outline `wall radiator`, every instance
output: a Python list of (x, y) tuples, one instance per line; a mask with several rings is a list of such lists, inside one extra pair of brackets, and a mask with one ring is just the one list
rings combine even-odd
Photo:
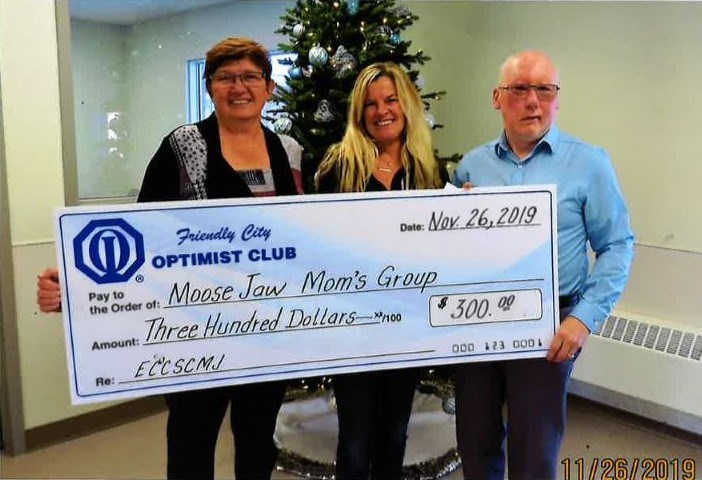
[(576, 364), (570, 389), (571, 393), (697, 434), (702, 436), (702, 330), (624, 312), (617, 312), (608, 318), (598, 334), (591, 335)]

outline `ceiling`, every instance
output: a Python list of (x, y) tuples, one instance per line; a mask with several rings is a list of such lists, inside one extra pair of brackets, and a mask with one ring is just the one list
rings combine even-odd
[(215, 5), (232, 2), (234, 0), (69, 0), (71, 18), (121, 25), (131, 25), (143, 21), (159, 17), (165, 17), (195, 9), (204, 8)]

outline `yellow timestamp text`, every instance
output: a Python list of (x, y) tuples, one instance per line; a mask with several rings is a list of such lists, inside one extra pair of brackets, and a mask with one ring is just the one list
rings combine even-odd
[(696, 480), (696, 460), (689, 458), (675, 458), (671, 459), (659, 458), (612, 458), (608, 457), (600, 458), (566, 457), (561, 462), (562, 471), (564, 480)]

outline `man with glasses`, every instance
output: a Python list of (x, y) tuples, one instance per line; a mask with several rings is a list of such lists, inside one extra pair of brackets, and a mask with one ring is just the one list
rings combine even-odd
[[(554, 123), (559, 104), (559, 81), (557, 69), (545, 53), (527, 50), (509, 57), (502, 65), (499, 84), (492, 92), (493, 107), (501, 112), (504, 129), (500, 137), (473, 150), (464, 156), (456, 170), (454, 182), (457, 186), (494, 186), (540, 184), (556, 184), (558, 197), (558, 233), (560, 325), (545, 358), (462, 364), (456, 370), (457, 436), (465, 480), (503, 480), (505, 468), (504, 441), (507, 436), (509, 476), (514, 479), (553, 479), (557, 477), (558, 456), (565, 427), (567, 386), (575, 359), (591, 331), (598, 331), (624, 289), (633, 255), (633, 234), (630, 228), (628, 211), (608, 155), (603, 149), (589, 145), (559, 130)], [(588, 241), (597, 258), (589, 271), (587, 251)], [(507, 423), (503, 418), (503, 407), (507, 404)]]

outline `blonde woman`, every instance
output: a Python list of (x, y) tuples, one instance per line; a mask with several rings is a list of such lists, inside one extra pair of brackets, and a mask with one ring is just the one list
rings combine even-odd
[[(319, 193), (443, 188), (448, 178), (445, 169), (439, 165), (433, 152), (430, 130), (424, 118), (423, 104), (417, 90), (405, 72), (397, 65), (390, 63), (375, 63), (361, 70), (352, 91), (346, 131), (342, 141), (330, 147), (318, 170), (315, 181)], [(418, 369), (394, 370), (340, 375), (333, 377), (339, 424), (336, 469), (336, 480), (373, 478), (400, 479), (406, 442), (406, 434), (414, 392), (418, 379)]]
[(424, 118), (424, 109), (418, 91), (407, 75), (399, 66), (392, 63), (375, 63), (363, 69), (359, 75), (352, 90), (346, 131), (342, 141), (330, 147), (317, 172), (316, 185), (318, 192), (352, 192), (413, 189), (442, 188), (447, 178), (445, 170), (439, 165), (434, 156), (430, 130)]

